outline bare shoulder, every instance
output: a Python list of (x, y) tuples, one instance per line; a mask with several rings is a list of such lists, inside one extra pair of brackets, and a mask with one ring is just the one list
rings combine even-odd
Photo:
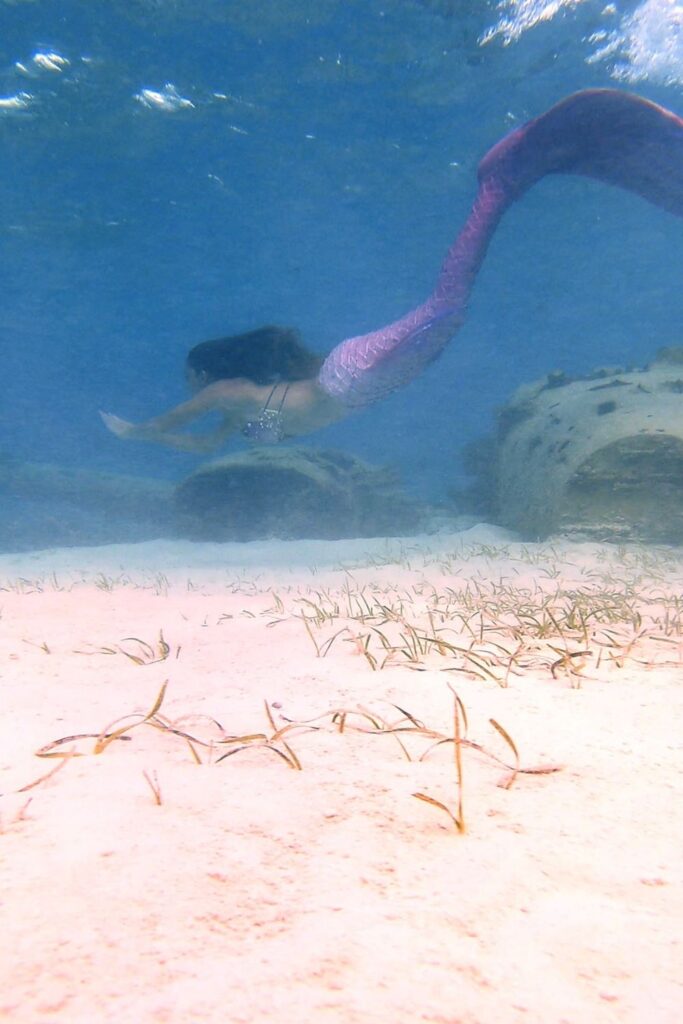
[(229, 411), (243, 408), (247, 410), (263, 402), (270, 389), (255, 384), (247, 379), (243, 378), (230, 378), (216, 381), (206, 386), (201, 393), (202, 398), (207, 408)]

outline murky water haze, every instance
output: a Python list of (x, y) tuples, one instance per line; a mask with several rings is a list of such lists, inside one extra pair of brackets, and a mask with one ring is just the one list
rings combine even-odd
[[(21, 3), (0, 5), (2, 86), (0, 125), (5, 171), (0, 183), (0, 216), (5, 278), (0, 310), (5, 391), (1, 410), (2, 450), (22, 459), (177, 478), (191, 471), (197, 459), (146, 445), (123, 445), (104, 431), (96, 412), (102, 407), (134, 420), (149, 417), (182, 398), (184, 353), (198, 340), (271, 322), (296, 325), (313, 348), (325, 353), (343, 337), (376, 328), (418, 303), (431, 289), (440, 262), (474, 198), (477, 160), (501, 135), (577, 88), (616, 84), (630, 67), (636, 81), (621, 83), (677, 110), (683, 110), (675, 22), (670, 20), (666, 54), (652, 49), (651, 25), (683, 14), (677, 4), (643, 4), (561, 3), (331, 2), (157, 3)], [(311, 444), (343, 448), (374, 462), (398, 465), (406, 484), (423, 497), (438, 500), (461, 476), (461, 445), (491, 428), (495, 410), (517, 385), (559, 367), (573, 374), (597, 365), (645, 361), (660, 346), (681, 342), (681, 223), (630, 195), (585, 181), (546, 180), (505, 217), (475, 290), (467, 324), (440, 361), (407, 390), (310, 440)], [(627, 36), (628, 26), (641, 26), (640, 49)], [(500, 28), (484, 46), (487, 29)]]

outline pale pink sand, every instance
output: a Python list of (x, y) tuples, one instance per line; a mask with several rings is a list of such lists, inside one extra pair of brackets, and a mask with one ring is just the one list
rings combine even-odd
[[(573, 1022), (680, 1022), (683, 1016), (682, 772), (683, 641), (655, 603), (643, 605), (642, 636), (632, 645), (634, 626), (591, 624), (589, 657), (550, 671), (562, 638), (528, 642), (508, 686), (447, 669), (464, 663), (432, 651), (413, 672), (402, 655), (375, 672), (361, 650), (364, 635), (380, 662), (385, 652), (372, 626), (345, 615), (350, 593), (396, 608), (401, 598), (405, 620), (429, 633), (426, 606), (448, 608), (448, 588), (510, 586), (521, 590), (593, 587), (659, 598), (683, 593), (683, 563), (676, 555), (561, 544), (554, 549), (505, 543), (503, 535), (475, 530), (468, 535), (385, 543), (195, 546), (173, 542), (0, 558), (1, 661), (0, 810), (0, 1018), (21, 1024), (119, 1022), (441, 1022)], [(272, 713), (298, 719), (361, 705), (395, 721), (394, 702), (444, 734), (452, 730), (452, 682), (468, 711), (470, 737), (508, 760), (512, 754), (487, 720), (497, 719), (515, 740), (524, 765), (563, 764), (558, 774), (519, 775), (511, 789), (500, 788), (502, 768), (463, 748), (466, 835), (458, 835), (443, 812), (411, 797), (420, 790), (455, 807), (453, 745), (442, 746), (426, 762), (406, 761), (394, 737), (330, 728), (286, 736), (304, 766), (297, 772), (268, 749), (249, 749), (221, 762), (196, 765), (184, 740), (144, 725), (95, 756), (92, 739), (70, 745), (88, 755), (70, 759), (54, 777), (23, 793), (17, 792), (59, 763), (34, 756), (40, 746), (73, 733), (97, 733), (122, 714), (150, 709), (164, 680), (170, 681), (162, 715), (212, 715), (232, 734), (269, 731), (263, 700), (282, 705)], [(161, 629), (171, 651), (167, 660), (146, 666), (101, 650), (134, 635), (155, 645)], [(312, 633), (319, 644), (344, 627), (325, 657), (318, 657), (300, 615), (315, 615), (308, 600), (340, 613)], [(184, 729), (207, 738), (213, 729), (202, 719), (184, 720)], [(158, 778), (163, 803), (157, 806), (142, 771)], [(597, 666), (603, 627), (615, 638)], [(431, 741), (403, 735), (414, 756)], [(514, 640), (491, 633), (490, 641), (514, 649)]]

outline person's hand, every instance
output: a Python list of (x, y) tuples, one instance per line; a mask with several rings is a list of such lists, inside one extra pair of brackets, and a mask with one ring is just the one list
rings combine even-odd
[(121, 439), (126, 439), (135, 436), (136, 425), (113, 414), (100, 411), (101, 419), (108, 430)]

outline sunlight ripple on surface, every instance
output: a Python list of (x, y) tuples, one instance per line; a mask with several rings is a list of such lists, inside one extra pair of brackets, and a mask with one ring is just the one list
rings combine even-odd
[(11, 96), (0, 97), (0, 116), (10, 115), (25, 112), (30, 106), (33, 101), (34, 97), (24, 91)]
[(181, 96), (175, 86), (170, 83), (166, 83), (161, 91), (144, 88), (133, 97), (147, 108), (160, 110), (166, 112), (175, 112), (182, 109), (194, 108), (194, 103), (188, 99)]
[(501, 13), (499, 21), (484, 32), (480, 41), (483, 45), (498, 37), (507, 45), (519, 39), (523, 33), (542, 22), (550, 21), (559, 13), (564, 10), (574, 8), (585, 2), (585, 0), (499, 0), (498, 9)]
[(621, 12), (619, 3), (610, 3), (602, 6), (591, 0), (499, 0), (500, 19), (480, 36), (480, 46), (499, 38), (507, 46), (519, 40), (524, 33), (542, 23), (551, 21), (559, 14), (581, 6), (594, 7), (605, 26), (597, 29), (582, 40), (593, 46), (593, 51), (585, 57), (588, 64), (606, 63), (613, 78), (628, 82), (648, 80), (670, 85), (683, 84), (683, 2), (679, 0), (644, 0), (630, 13)]
[[(629, 82), (634, 82), (648, 79), (670, 85), (683, 84), (683, 4), (678, 0), (645, 0), (633, 13), (623, 18), (619, 27), (605, 36), (602, 44), (589, 59), (589, 63), (601, 60), (613, 61), (611, 72), (614, 77)], [(595, 37), (589, 41), (601, 41)]]

